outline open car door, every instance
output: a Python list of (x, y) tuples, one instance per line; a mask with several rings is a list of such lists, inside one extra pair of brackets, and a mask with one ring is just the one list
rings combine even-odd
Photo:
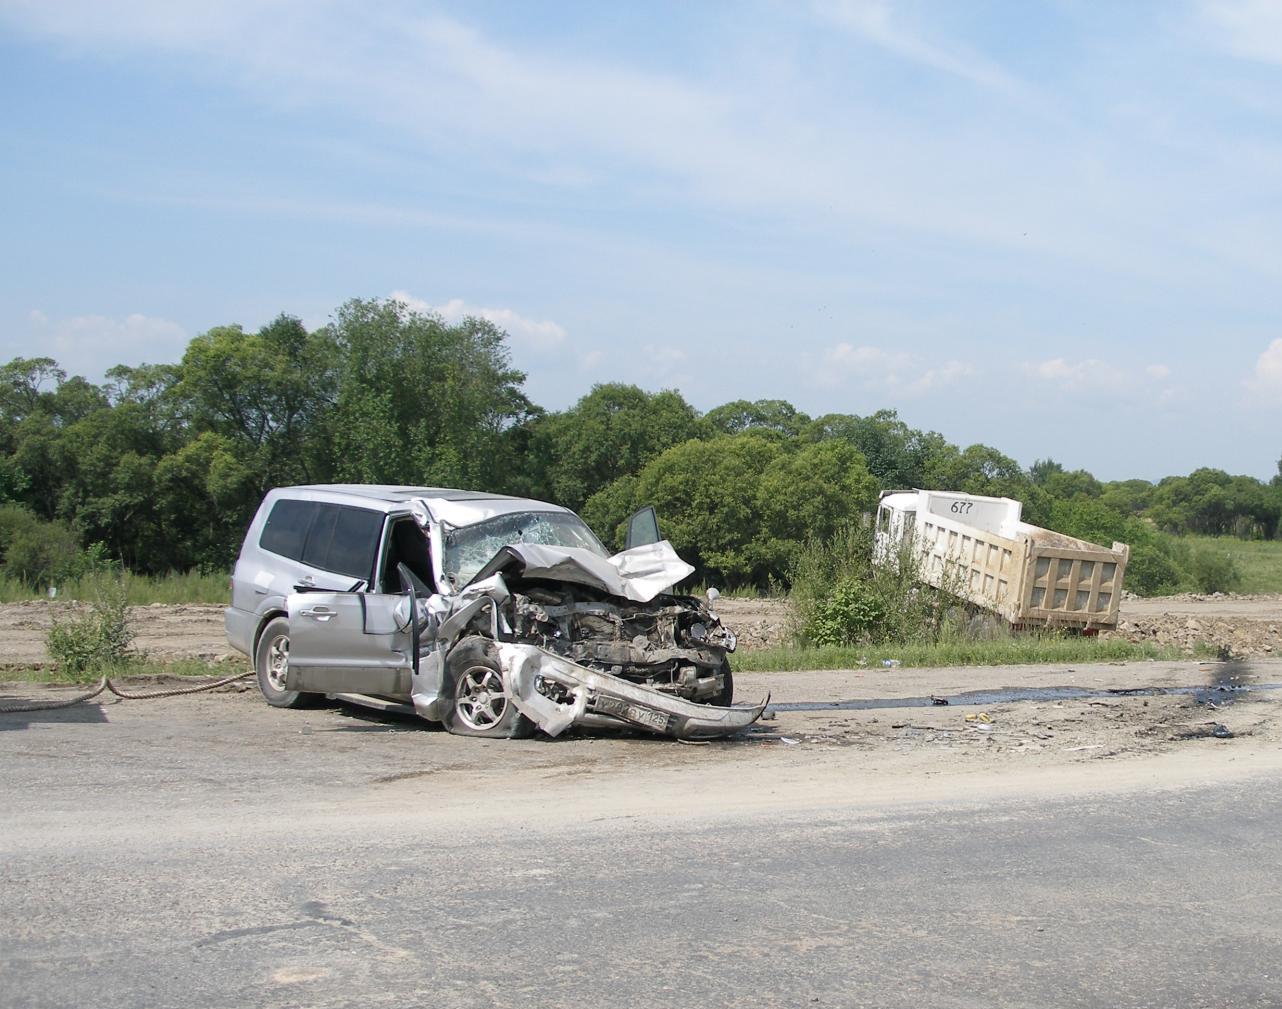
[(411, 594), (370, 594), (366, 593), (304, 592), (290, 595), (287, 600), (290, 641), (289, 660), (286, 678), (286, 689), (322, 693), (351, 693), (390, 697), (409, 697), (418, 639), (410, 615), (417, 608)]
[(662, 538), (655, 509), (651, 506), (645, 506), (637, 511), (629, 518), (625, 544), (625, 549), (630, 550), (636, 547), (658, 543)]

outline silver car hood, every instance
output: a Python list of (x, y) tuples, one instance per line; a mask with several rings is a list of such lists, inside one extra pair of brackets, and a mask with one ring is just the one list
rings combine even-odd
[(626, 550), (608, 558), (582, 548), (549, 546), (527, 543), (511, 544), (501, 549), (472, 579), (472, 585), (498, 573), (516, 572), (527, 577), (582, 584), (615, 596), (642, 603), (647, 602), (691, 575), (695, 569), (679, 557), (667, 540)]

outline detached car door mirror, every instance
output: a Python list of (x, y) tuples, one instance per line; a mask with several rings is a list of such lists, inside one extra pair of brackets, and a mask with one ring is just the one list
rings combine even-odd
[(626, 541), (626, 549), (657, 543), (662, 539), (655, 510), (652, 506), (646, 506), (632, 515), (629, 520)]

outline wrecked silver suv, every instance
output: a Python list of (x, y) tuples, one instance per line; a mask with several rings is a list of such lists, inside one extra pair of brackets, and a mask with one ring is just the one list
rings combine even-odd
[(268, 494), (250, 526), (232, 577), (232, 601), (225, 614), (229, 642), (254, 659), (261, 691), (271, 705), (293, 708), (321, 694), (420, 715), (465, 736), (514, 737), (540, 729), (553, 737), (571, 726), (630, 726), (681, 739), (709, 739), (739, 731), (758, 719), (765, 705), (733, 706), (733, 680), (728, 659), (736, 640), (705, 600), (670, 592), (693, 571), (660, 536), (653, 509), (642, 509), (629, 524), (628, 549), (611, 557), (585, 523), (568, 509), (532, 500), (435, 488), (329, 485), (275, 489)]

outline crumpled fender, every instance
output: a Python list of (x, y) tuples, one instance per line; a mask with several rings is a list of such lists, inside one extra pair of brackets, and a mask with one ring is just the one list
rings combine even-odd
[[(533, 645), (500, 641), (495, 646), (506, 689), (517, 709), (551, 737), (591, 715), (603, 716), (676, 739), (699, 740), (728, 736), (746, 728), (760, 717), (769, 702), (769, 696), (758, 705), (722, 707), (696, 703), (581, 666)], [(539, 677), (562, 685), (573, 698), (572, 704), (558, 703), (537, 690), (536, 682)]]

